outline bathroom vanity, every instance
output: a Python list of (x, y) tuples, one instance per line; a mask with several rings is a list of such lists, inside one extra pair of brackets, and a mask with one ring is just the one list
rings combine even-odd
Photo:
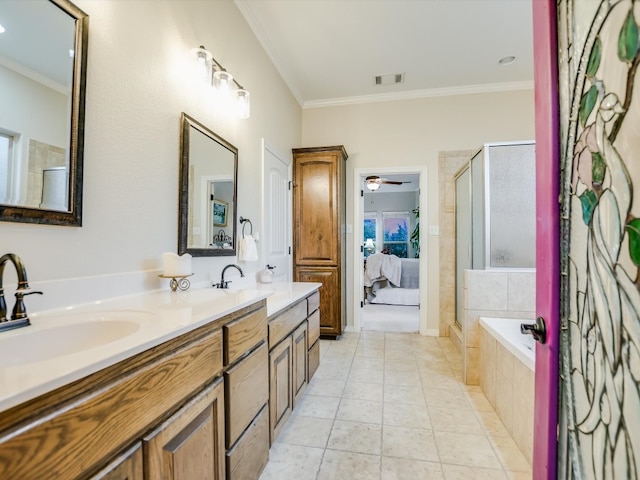
[[(291, 340), (298, 364), (295, 369), (298, 386), (305, 384), (313, 373), (307, 366), (316, 364), (318, 343), (307, 343), (319, 333), (319, 322), (307, 315), (309, 305), (317, 310), (318, 284), (298, 284), (277, 291), (253, 290), (223, 292), (210, 289), (179, 293), (157, 292), (78, 309), (52, 318), (34, 316), (33, 325), (21, 332), (6, 332), (0, 343), (21, 342), (24, 337), (37, 342), (40, 336), (55, 338), (56, 328), (82, 330), (87, 318), (104, 328), (124, 328), (126, 316), (143, 318), (138, 328), (121, 338), (67, 355), (49, 354), (44, 344), (40, 351), (0, 368), (0, 478), (33, 479), (209, 479), (257, 479), (268, 460), (272, 427), (270, 423), (271, 386), (272, 331), (278, 344)], [(289, 311), (304, 308), (306, 316), (289, 331), (279, 320)]]

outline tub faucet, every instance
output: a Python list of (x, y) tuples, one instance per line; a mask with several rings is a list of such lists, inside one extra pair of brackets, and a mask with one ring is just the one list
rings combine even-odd
[(234, 264), (229, 264), (223, 268), (221, 276), (221, 280), (220, 283), (216, 283), (214, 286), (217, 288), (222, 289), (228, 289), (228, 284), (232, 282), (230, 281), (225, 281), (224, 278), (226, 270), (232, 267), (237, 269), (240, 273), (240, 277), (244, 277), (244, 274), (242, 270), (238, 265)]
[[(30, 325), (30, 321), (28, 317), (23, 299), (24, 296), (34, 294), (42, 294), (41, 291), (31, 291), (28, 284), (26, 269), (20, 258), (16, 254), (9, 253), (0, 257), (0, 331), (13, 329)], [(17, 272), (18, 280), (17, 289), (15, 294), (16, 300), (10, 319), (7, 319), (7, 309), (4, 296), (3, 279), (5, 264), (9, 261), (13, 264)]]

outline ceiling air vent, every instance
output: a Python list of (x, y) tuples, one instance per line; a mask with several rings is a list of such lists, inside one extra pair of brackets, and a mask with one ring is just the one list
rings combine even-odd
[(399, 84), (404, 82), (404, 73), (394, 74), (375, 75), (375, 85), (390, 85)]

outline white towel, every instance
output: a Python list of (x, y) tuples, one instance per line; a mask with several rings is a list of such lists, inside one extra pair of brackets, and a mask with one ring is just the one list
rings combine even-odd
[(254, 238), (250, 235), (245, 235), (240, 239), (238, 258), (241, 261), (258, 261), (258, 255), (256, 243)]
[(382, 265), (381, 269), (381, 273), (386, 277), (393, 286), (398, 287), (400, 286), (401, 277), (402, 269), (402, 263), (399, 257), (392, 255), (385, 255), (385, 260)]

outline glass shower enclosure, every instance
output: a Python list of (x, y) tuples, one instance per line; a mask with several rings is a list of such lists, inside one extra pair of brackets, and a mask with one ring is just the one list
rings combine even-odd
[(465, 269), (499, 269), (503, 268), (522, 269), (535, 268), (535, 144), (531, 141), (485, 144), (455, 176), (456, 274), (456, 324), (463, 325), (464, 301), (463, 277)]

